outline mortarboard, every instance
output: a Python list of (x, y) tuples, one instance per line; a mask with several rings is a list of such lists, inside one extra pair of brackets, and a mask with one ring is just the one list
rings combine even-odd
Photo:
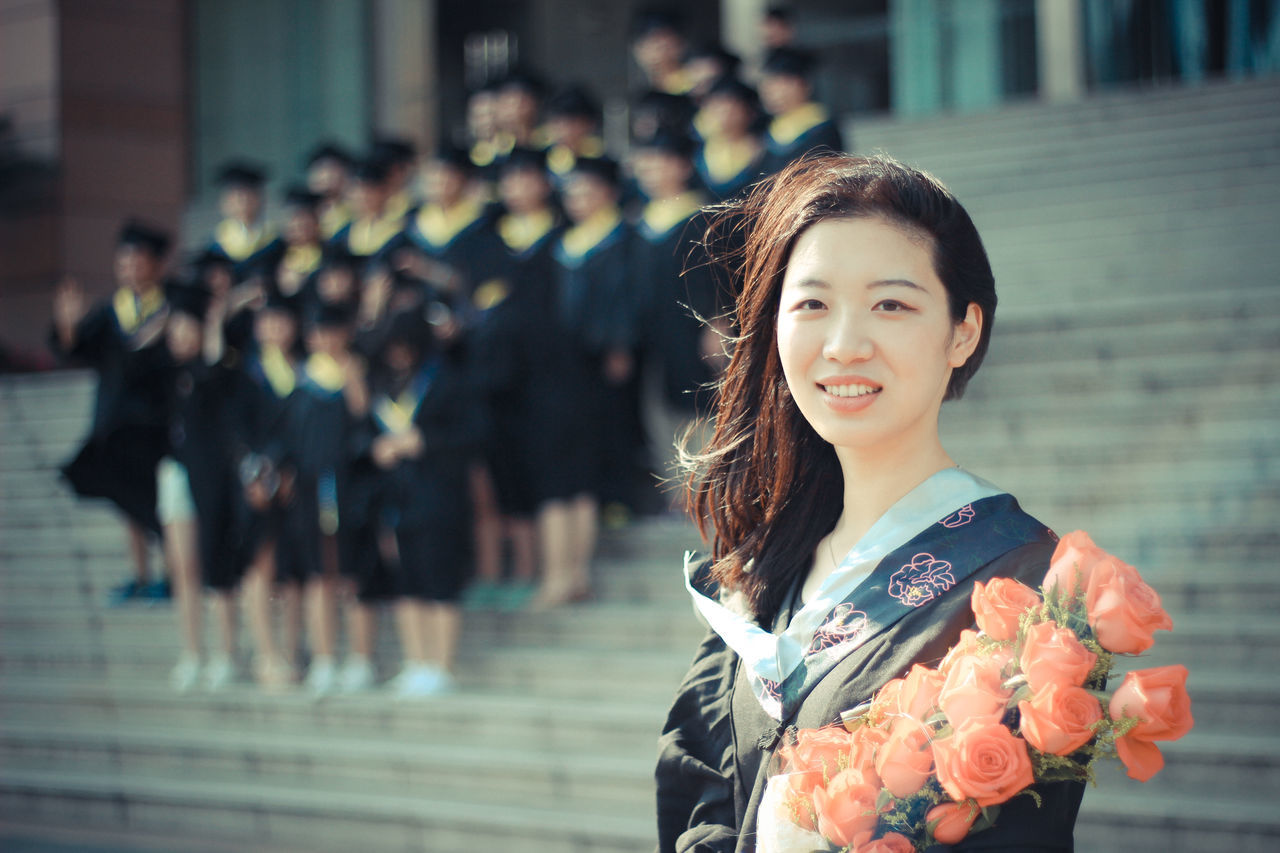
[(318, 145), (309, 152), (305, 164), (309, 168), (322, 161), (332, 161), (340, 164), (343, 168), (350, 169), (354, 161), (353, 157), (345, 148), (334, 142), (326, 141)]
[(171, 236), (164, 231), (135, 219), (130, 219), (124, 224), (119, 234), (117, 242), (119, 246), (128, 246), (144, 249), (157, 258), (163, 257), (167, 252), (171, 243)]
[(569, 175), (576, 175), (589, 176), (615, 187), (619, 185), (619, 168), (617, 162), (608, 157), (577, 157)]
[(812, 54), (798, 49), (782, 47), (771, 51), (765, 60), (762, 67), (762, 73), (766, 75), (776, 75), (798, 77), (808, 80), (812, 73), (816, 63)]
[(583, 87), (573, 86), (558, 91), (548, 99), (544, 107), (544, 118), (551, 119), (560, 117), (573, 118), (586, 118), (598, 122), (601, 112), (600, 106)]
[(306, 209), (315, 212), (325, 199), (322, 195), (312, 192), (304, 186), (294, 185), (287, 190), (284, 196), (284, 203), (286, 207)]
[(227, 188), (260, 189), (267, 179), (266, 170), (258, 164), (245, 160), (233, 160), (223, 165), (218, 172), (217, 179), (218, 185)]
[(547, 151), (525, 147), (515, 147), (499, 163), (499, 174), (510, 171), (529, 170), (541, 172), (545, 172), (547, 167)]
[(211, 291), (205, 286), (177, 278), (170, 278), (164, 283), (165, 299), (171, 313), (179, 313), (191, 316), (203, 323), (212, 297)]

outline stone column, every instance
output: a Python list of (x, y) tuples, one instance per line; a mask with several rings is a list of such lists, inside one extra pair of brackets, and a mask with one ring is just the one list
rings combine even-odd
[(1084, 51), (1081, 4), (1076, 0), (1036, 0), (1036, 20), (1040, 95), (1043, 100), (1059, 102), (1080, 100), (1085, 94)]
[(373, 123), (376, 130), (401, 134), (414, 140), (421, 150), (429, 150), (436, 142), (439, 125), (439, 100), (437, 94), (436, 45), (436, 5), (434, 0), (372, 0), (372, 24), (374, 91)]
[(760, 23), (763, 18), (768, 5), (767, 0), (721, 0), (720, 8), (721, 30), (721, 40), (726, 48), (740, 57), (747, 68), (757, 69), (763, 59), (763, 49), (760, 40)]

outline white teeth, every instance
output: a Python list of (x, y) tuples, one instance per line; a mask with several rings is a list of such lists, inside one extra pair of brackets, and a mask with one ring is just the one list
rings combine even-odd
[(823, 386), (825, 391), (833, 396), (842, 397), (855, 397), (864, 395), (874, 393), (880, 390), (878, 387), (858, 384), (840, 384), (842, 385)]

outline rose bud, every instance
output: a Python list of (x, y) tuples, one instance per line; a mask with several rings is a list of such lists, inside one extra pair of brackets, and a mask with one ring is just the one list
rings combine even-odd
[(991, 638), (1000, 641), (1010, 641), (1016, 638), (1021, 617), (1027, 610), (1041, 605), (1041, 598), (1034, 590), (1014, 579), (997, 577), (986, 583), (976, 582), (971, 597), (971, 604), (978, 627)]
[(888, 740), (876, 753), (875, 769), (883, 785), (894, 797), (905, 798), (917, 792), (932, 775), (934, 762), (931, 745), (931, 732), (921, 723), (911, 718), (905, 718), (896, 723)]
[(820, 787), (814, 791), (814, 805), (817, 818), (818, 830), (829, 840), (842, 847), (852, 845), (859, 834), (872, 831), (877, 823), (876, 802), (879, 792), (875, 787), (862, 783), (860, 774), (846, 771), (835, 775), (825, 788)]
[(1027, 631), (1019, 662), (1030, 688), (1037, 693), (1050, 684), (1055, 683), (1065, 686), (1082, 686), (1097, 660), (1097, 655), (1085, 647), (1078, 639), (1073, 631), (1050, 622), (1043, 622), (1031, 626)]
[(1111, 718), (1118, 721), (1126, 717), (1136, 717), (1141, 721), (1123, 737), (1116, 740), (1117, 755), (1127, 768), (1129, 776), (1145, 782), (1163, 767), (1163, 759), (1153, 741), (1169, 741), (1181, 738), (1192, 728), (1194, 722), (1191, 714), (1190, 699), (1185, 687), (1188, 671), (1185, 666), (1173, 665), (1129, 672), (1111, 699), (1109, 709)]
[(1050, 562), (1050, 566), (1042, 585), (1047, 594), (1057, 587), (1059, 596), (1064, 599), (1074, 596), (1077, 591), (1085, 590), (1094, 565), (1109, 554), (1095, 544), (1086, 532), (1078, 530), (1064, 536), (1060, 539)]
[(958, 729), (951, 736), (933, 741), (937, 778), (948, 795), (958, 801), (972, 798), (981, 807), (1002, 803), (1035, 782), (1025, 741), (1016, 737), (1001, 723), (969, 724)]
[(1004, 688), (1000, 662), (987, 657), (975, 655), (957, 660), (946, 678), (938, 697), (938, 705), (954, 727), (974, 722), (987, 722), (998, 723), (1004, 716), (1007, 703), (1013, 693), (1012, 689)]
[(856, 853), (915, 853), (916, 849), (914, 845), (907, 837), (895, 832), (891, 832), (880, 838), (872, 840), (855, 848)]
[(926, 815), (926, 824), (937, 822), (933, 830), (933, 837), (938, 843), (952, 845), (959, 843), (966, 835), (979, 814), (980, 810), (976, 804), (970, 801), (962, 803), (942, 803), (929, 810)]
[(1102, 647), (1114, 653), (1139, 654), (1152, 647), (1154, 630), (1172, 630), (1172, 620), (1162, 606), (1158, 594), (1143, 581), (1135, 568), (1112, 558), (1098, 562), (1091, 576), (1087, 588), (1086, 603), (1089, 623)]
[(1018, 703), (1021, 720), (1021, 731), (1027, 742), (1042, 752), (1065, 756), (1087, 744), (1095, 734), (1094, 725), (1102, 718), (1103, 712), (1098, 699), (1081, 687), (1050, 684), (1028, 701)]
[(943, 676), (935, 670), (915, 664), (903, 681), (898, 693), (898, 706), (900, 713), (923, 722), (937, 707), (939, 694), (943, 684)]

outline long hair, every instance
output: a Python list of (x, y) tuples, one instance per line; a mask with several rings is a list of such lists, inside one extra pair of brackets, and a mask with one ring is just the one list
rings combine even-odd
[(947, 290), (950, 314), (959, 323), (971, 302), (980, 306), (983, 320), (978, 346), (965, 364), (953, 371), (944, 399), (957, 399), (983, 359), (988, 346), (996, 304), (992, 272), (981, 240), (968, 214), (950, 192), (932, 176), (884, 156), (821, 155), (800, 160), (759, 185), (744, 199), (727, 204), (712, 221), (706, 241), (713, 256), (737, 288), (734, 322), (738, 331), (731, 360), (719, 384), (714, 434), (700, 454), (683, 453), (688, 510), (712, 545), (713, 575), (724, 589), (741, 592), (757, 617), (768, 618), (778, 610), (783, 596), (810, 566), (817, 544), (834, 526), (842, 510), (844, 482), (834, 449), (813, 430), (794, 402), (784, 376), (775, 338), (781, 287), (790, 253), (800, 234), (819, 221), (835, 218), (883, 217), (929, 239), (935, 271)]

